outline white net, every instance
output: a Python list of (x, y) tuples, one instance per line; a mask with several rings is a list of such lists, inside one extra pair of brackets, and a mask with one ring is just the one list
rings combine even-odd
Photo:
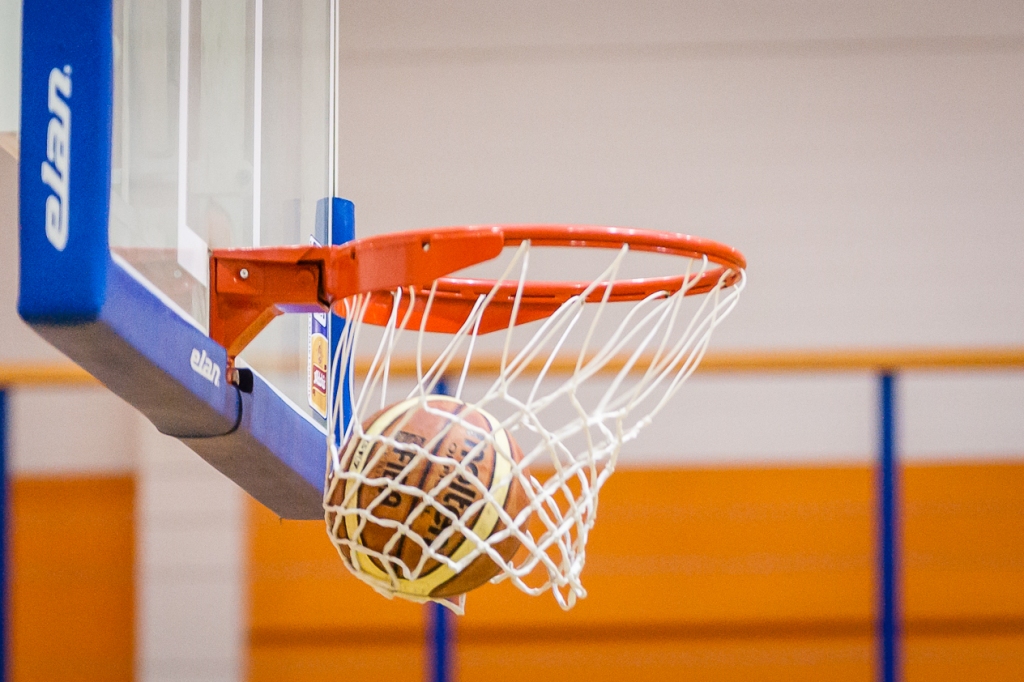
[(547, 319), (516, 323), (525, 282), (529, 281), (531, 246), (524, 241), (496, 281), (518, 283), (507, 329), (482, 335), (480, 325), (500, 286), (480, 295), (456, 333), (440, 335), (425, 331), (438, 288), (394, 290), (385, 325), (364, 323), (372, 297), (368, 293), (345, 301), (347, 323), (332, 363), (332, 378), (344, 377), (332, 401), (324, 508), (330, 537), (349, 570), (380, 593), (419, 601), (438, 600), (461, 614), (465, 591), (487, 580), (509, 580), (531, 596), (550, 590), (561, 607), (569, 610), (586, 592), (581, 581), (589, 535), (597, 517), (599, 492), (615, 468), (622, 445), (638, 437), (697, 368), (713, 332), (735, 306), (745, 283), (745, 273), (726, 270), (703, 296), (688, 296), (700, 276), (718, 267), (704, 259), (672, 258), (687, 275), (678, 292), (657, 291), (631, 302), (611, 301), (631, 253), (628, 247), (611, 252), (585, 290), (562, 303)]

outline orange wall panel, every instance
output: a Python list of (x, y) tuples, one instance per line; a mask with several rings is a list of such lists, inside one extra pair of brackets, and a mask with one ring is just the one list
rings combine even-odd
[(968, 681), (991, 682), (1018, 682), (1024, 678), (1024, 630), (1012, 635), (962, 635), (909, 637), (904, 647), (906, 664), (905, 669), (905, 682), (957, 682)]
[(259, 630), (290, 628), (328, 628), (374, 626), (400, 628), (418, 628), (422, 620), (422, 607), (402, 600), (387, 600), (348, 573), (327, 536), (324, 521), (283, 521), (253, 500), (250, 517), (250, 550), (252, 558), (249, 574), (250, 596), (250, 621), (253, 628)]
[[(678, 639), (662, 638), (583, 641), (550, 639), (504, 643), (498, 634), (487, 641), (474, 637), (459, 641), (457, 679), (463, 682), (485, 681), (554, 680), (561, 682), (619, 682), (623, 680), (697, 680), (712, 682), (801, 682), (871, 682), (875, 680), (873, 639), (867, 635), (723, 638), (699, 636)], [(960, 682), (973, 679), (988, 682), (1018, 682), (1024, 678), (1024, 635), (909, 637), (904, 645), (905, 682)]]
[(318, 643), (296, 643), (256, 645), (251, 648), (249, 667), (249, 680), (256, 682), (333, 682), (341, 680), (423, 680), (424, 662), (420, 645), (400, 641), (396, 644), (387, 644), (388, 634), (381, 632), (377, 642), (359, 641), (352, 643), (339, 642), (329, 637)]
[(1024, 464), (994, 464), (912, 466), (904, 476), (904, 527), (905, 607), (907, 616), (913, 619), (941, 619), (1024, 620)]
[(11, 491), (11, 671), (13, 680), (113, 681), (133, 679), (134, 633), (134, 512), (135, 484), (131, 477), (109, 478), (14, 478)]
[(864, 468), (807, 469), (625, 470), (616, 472), (602, 491), (597, 521), (590, 539), (582, 582), (590, 594), (570, 612), (562, 612), (548, 595), (532, 599), (508, 584), (486, 586), (470, 595), (462, 627), (509, 624), (515, 626), (674, 623), (740, 623), (768, 620), (869, 619), (871, 611), (871, 508), (870, 473)]
[(843, 637), (826, 639), (705, 639), (610, 642), (574, 642), (570, 645), (560, 641), (532, 642), (516, 646), (503, 646), (500, 642), (459, 644), (457, 679), (461, 682), (519, 682), (523, 680), (552, 680), (560, 682), (634, 682), (662, 680), (699, 680), (703, 682), (816, 682), (867, 681), (871, 679), (872, 660), (870, 640), (866, 637), (852, 638)]
[(347, 678), (364, 670), (367, 677), (386, 679), (419, 679), (423, 666), (423, 607), (402, 600), (386, 600), (347, 572), (326, 534), (324, 522), (282, 521), (261, 505), (252, 500), (250, 514), (250, 553), (249, 584), (250, 634), (249, 679), (280, 682)]
[[(542, 679), (583, 680), (692, 678), (714, 680), (872, 680), (874, 589), (874, 473), (865, 466), (665, 470), (620, 470), (603, 491), (582, 580), (590, 595), (569, 612), (561, 611), (550, 596), (528, 597), (507, 583), (486, 586), (468, 596), (467, 615), (456, 620), (458, 680)], [(907, 637), (905, 652), (907, 680), (1024, 679), (1024, 503), (1024, 463), (909, 466), (903, 473), (904, 593)], [(252, 662), (266, 671), (317, 666), (348, 649), (337, 641), (363, 641), (356, 651), (377, 652), (380, 646), (393, 647), (387, 665), (402, 665), (407, 677), (421, 676), (414, 663), (422, 657), (423, 616), (421, 607), (381, 598), (345, 573), (320, 523), (282, 522), (254, 505), (252, 551)]]

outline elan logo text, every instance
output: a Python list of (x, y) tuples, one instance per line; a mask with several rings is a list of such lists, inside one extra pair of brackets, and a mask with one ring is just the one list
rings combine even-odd
[(48, 108), (51, 115), (47, 129), (46, 152), (47, 161), (41, 163), (41, 177), (52, 193), (47, 197), (45, 205), (45, 230), (48, 241), (59, 251), (63, 251), (68, 241), (69, 183), (71, 116), (69, 102), (71, 95), (71, 67), (67, 64), (63, 69), (53, 68), (49, 74), (48, 91)]
[(219, 387), (221, 372), (220, 368), (207, 354), (205, 350), (201, 351), (197, 349), (193, 349), (191, 353), (190, 363), (191, 367), (195, 372), (209, 381), (215, 386)]

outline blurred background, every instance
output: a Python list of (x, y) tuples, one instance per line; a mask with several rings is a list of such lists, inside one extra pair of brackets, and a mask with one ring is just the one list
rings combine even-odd
[[(355, 202), (360, 236), (437, 225), (491, 222), (572, 222), (632, 226), (697, 234), (735, 245), (749, 258), (749, 284), (740, 304), (711, 342), (718, 352), (948, 349), (1024, 348), (1024, 4), (1010, 0), (696, 3), (631, 0), (408, 3), (389, 1), (339, 4), (337, 194)], [(505, 583), (470, 594), (466, 616), (452, 620), (450, 680), (539, 679), (876, 680), (876, 483), (872, 466), (878, 451), (878, 377), (871, 371), (789, 373), (700, 373), (685, 387), (662, 422), (635, 445), (605, 489), (583, 576), (591, 595), (566, 614), (547, 596), (528, 598)], [(11, 385), (5, 393), (10, 494), (10, 669), (13, 680), (317, 680), (370, 675), (390, 679), (433, 679), (431, 612), (423, 606), (383, 599), (345, 573), (319, 522), (280, 521), (175, 440), (162, 436), (130, 407), (95, 384)], [(1024, 377), (1019, 368), (902, 372), (897, 378), (898, 447), (902, 462), (903, 673), (906, 680), (1024, 680)], [(67, 362), (17, 318), (17, 143), (20, 59), (20, 1), (0, 0), (0, 364), (42, 366)]]

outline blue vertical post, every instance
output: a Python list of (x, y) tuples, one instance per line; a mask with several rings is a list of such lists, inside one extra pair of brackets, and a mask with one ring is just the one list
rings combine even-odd
[(440, 604), (431, 602), (428, 606), (428, 646), (429, 650), (428, 663), (428, 676), (429, 682), (452, 682), (452, 615), (448, 609)]
[(879, 378), (879, 408), (880, 425), (879, 460), (877, 472), (878, 495), (877, 504), (878, 519), (877, 558), (878, 562), (876, 584), (878, 603), (876, 638), (878, 671), (877, 678), (880, 682), (896, 682), (901, 679), (901, 657), (900, 563), (899, 472), (896, 426), (896, 377), (891, 373), (884, 373)]
[[(445, 607), (438, 603), (431, 602), (427, 606), (427, 612), (428, 682), (451, 682), (453, 675), (454, 652), (453, 633), (454, 629), (453, 614)], [(435, 389), (436, 394), (449, 395), (446, 378), (442, 377), (438, 382)]]
[[(330, 226), (330, 235), (327, 243), (337, 246), (355, 240), (355, 219), (353, 202), (335, 197), (332, 203), (332, 218)], [(342, 419), (338, 425), (334, 437), (339, 443), (352, 415), (352, 403), (349, 385), (349, 373), (353, 368), (349, 366), (341, 369), (337, 378), (336, 391), (339, 384), (342, 395)], [(330, 361), (332, 362), (346, 324), (345, 319), (332, 313), (329, 317)]]
[[(355, 219), (353, 202), (337, 197), (332, 197), (319, 200), (316, 207), (316, 222), (314, 238), (318, 244), (342, 245), (355, 239)], [(333, 359), (345, 327), (345, 319), (337, 315), (329, 314), (327, 320), (328, 357), (327, 364), (330, 377), (327, 404), (329, 410), (333, 409), (335, 397), (334, 393), (340, 385), (342, 392), (342, 418), (335, 428), (335, 440), (340, 443), (341, 437), (351, 418), (352, 406), (347, 374), (352, 367), (340, 368), (336, 376), (333, 372)]]

